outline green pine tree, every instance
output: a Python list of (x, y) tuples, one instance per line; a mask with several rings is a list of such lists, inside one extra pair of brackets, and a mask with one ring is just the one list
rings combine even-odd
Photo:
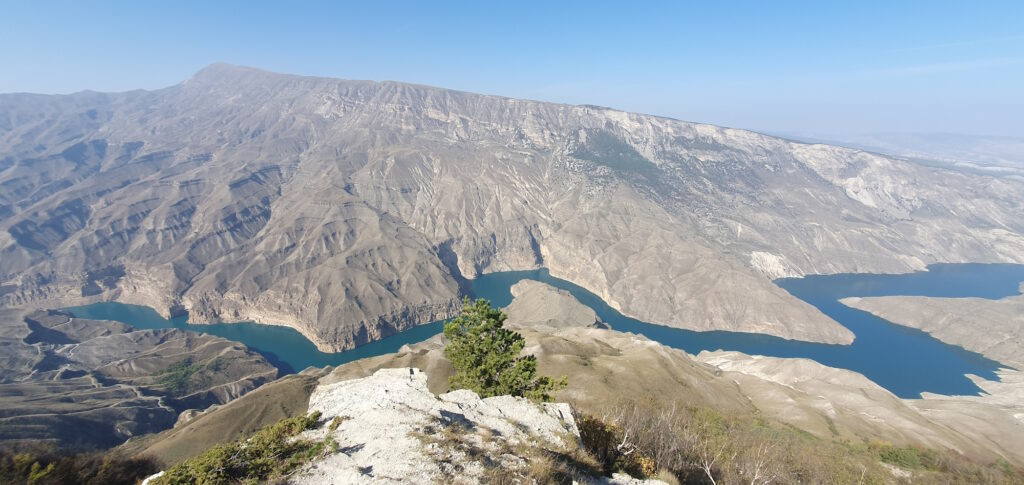
[(550, 401), (550, 393), (565, 387), (567, 381), (564, 376), (557, 380), (546, 376), (536, 376), (537, 358), (532, 355), (520, 356), (526, 342), (521, 335), (503, 326), (507, 316), (500, 309), (492, 308), (487, 300), (479, 299), (474, 302), (465, 297), (461, 314), (445, 324), (444, 333), (449, 342), (445, 348), (444, 354), (454, 365), (456, 372), (449, 380), (452, 389), (469, 389), (484, 397), (503, 395), (522, 396), (533, 400)]

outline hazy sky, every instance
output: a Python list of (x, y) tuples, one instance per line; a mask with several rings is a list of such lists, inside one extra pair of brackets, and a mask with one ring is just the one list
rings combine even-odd
[(876, 132), (942, 132), (1024, 136), (1024, 1), (744, 2), (511, 2), (499, 7), (485, 1), (457, 2), (305, 2), (203, 1), (61, 2), (0, 0), (0, 92), (68, 93), (85, 89), (108, 91), (163, 87), (178, 83), (206, 65), (220, 61), (291, 73), (356, 79), (397, 80), (520, 98), (600, 105), (691, 120), (767, 131), (841, 135)]

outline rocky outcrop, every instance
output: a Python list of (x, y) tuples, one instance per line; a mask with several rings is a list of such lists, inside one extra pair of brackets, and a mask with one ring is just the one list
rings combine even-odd
[(813, 342), (849, 343), (853, 334), (770, 282), (777, 276), (843, 272), (905, 272), (936, 262), (1024, 262), (1024, 181), (919, 165), (846, 148), (803, 144), (745, 131), (586, 106), (571, 106), (478, 95), (414, 85), (289, 76), (217, 64), (179, 85), (156, 91), (62, 96), (0, 95), (0, 184), (0, 305), (37, 305), (69, 298), (110, 299), (150, 305), (165, 314), (188, 310), (194, 322), (249, 320), (293, 326), (325, 350), (342, 350), (455, 312), (465, 279), (491, 271), (548, 267), (553, 275), (582, 285), (625, 314), (650, 322), (693, 329), (756, 332)]
[(217, 337), (178, 330), (138, 330), (117, 322), (76, 319), (62, 312), (3, 310), (0, 315), (0, 399), (4, 405), (0, 417), (0, 442), (50, 442), (62, 448), (114, 447), (129, 438), (171, 428), (187, 410), (227, 403), (276, 378), (278, 371), (262, 357), (250, 351), (243, 345)]
[[(529, 456), (544, 449), (567, 450), (578, 446), (579, 433), (568, 404), (534, 403), (522, 398), (499, 396), (482, 399), (472, 391), (460, 390), (436, 396), (429, 391), (425, 374), (414, 368), (381, 369), (368, 377), (317, 386), (309, 401), (309, 412), (320, 411), (325, 426), (303, 433), (305, 438), (321, 440), (329, 436), (337, 443), (339, 451), (307, 465), (290, 480), (294, 483), (481, 483), (500, 474), (509, 478), (531, 467)], [(613, 481), (596, 477), (583, 476), (577, 478), (585, 483), (635, 483), (623, 478)]]

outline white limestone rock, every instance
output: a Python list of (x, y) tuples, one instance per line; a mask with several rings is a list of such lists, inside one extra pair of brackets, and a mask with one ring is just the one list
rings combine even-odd
[[(338, 451), (306, 466), (293, 478), (293, 482), (315, 484), (339, 483), (456, 482), (475, 483), (484, 478), (488, 467), (520, 468), (530, 466), (522, 454), (508, 452), (519, 447), (547, 447), (555, 449), (576, 447), (579, 433), (567, 403), (535, 403), (525, 399), (508, 396), (482, 398), (467, 389), (436, 396), (427, 389), (427, 374), (412, 368), (381, 369), (369, 377), (318, 386), (310, 398), (309, 412), (322, 412), (323, 427), (305, 432), (304, 438), (322, 440), (329, 434), (338, 444)], [(343, 421), (331, 432), (328, 425), (337, 416)]]

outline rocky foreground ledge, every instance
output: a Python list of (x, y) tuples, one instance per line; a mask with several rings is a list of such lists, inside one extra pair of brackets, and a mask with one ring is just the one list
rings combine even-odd
[[(535, 403), (525, 399), (508, 396), (481, 398), (470, 390), (460, 390), (436, 396), (428, 390), (426, 373), (414, 368), (381, 369), (369, 377), (318, 386), (310, 398), (309, 411), (322, 413), (323, 427), (305, 432), (304, 438), (322, 440), (330, 436), (337, 444), (338, 451), (308, 465), (293, 477), (292, 482), (313, 484), (410, 482), (415, 483), (477, 483), (495, 478), (495, 474), (515, 474), (536, 465), (529, 457), (562, 452), (567, 453), (578, 446), (579, 433), (568, 403)], [(578, 477), (583, 483), (652, 484), (661, 482), (636, 480), (624, 475), (613, 477)]]

